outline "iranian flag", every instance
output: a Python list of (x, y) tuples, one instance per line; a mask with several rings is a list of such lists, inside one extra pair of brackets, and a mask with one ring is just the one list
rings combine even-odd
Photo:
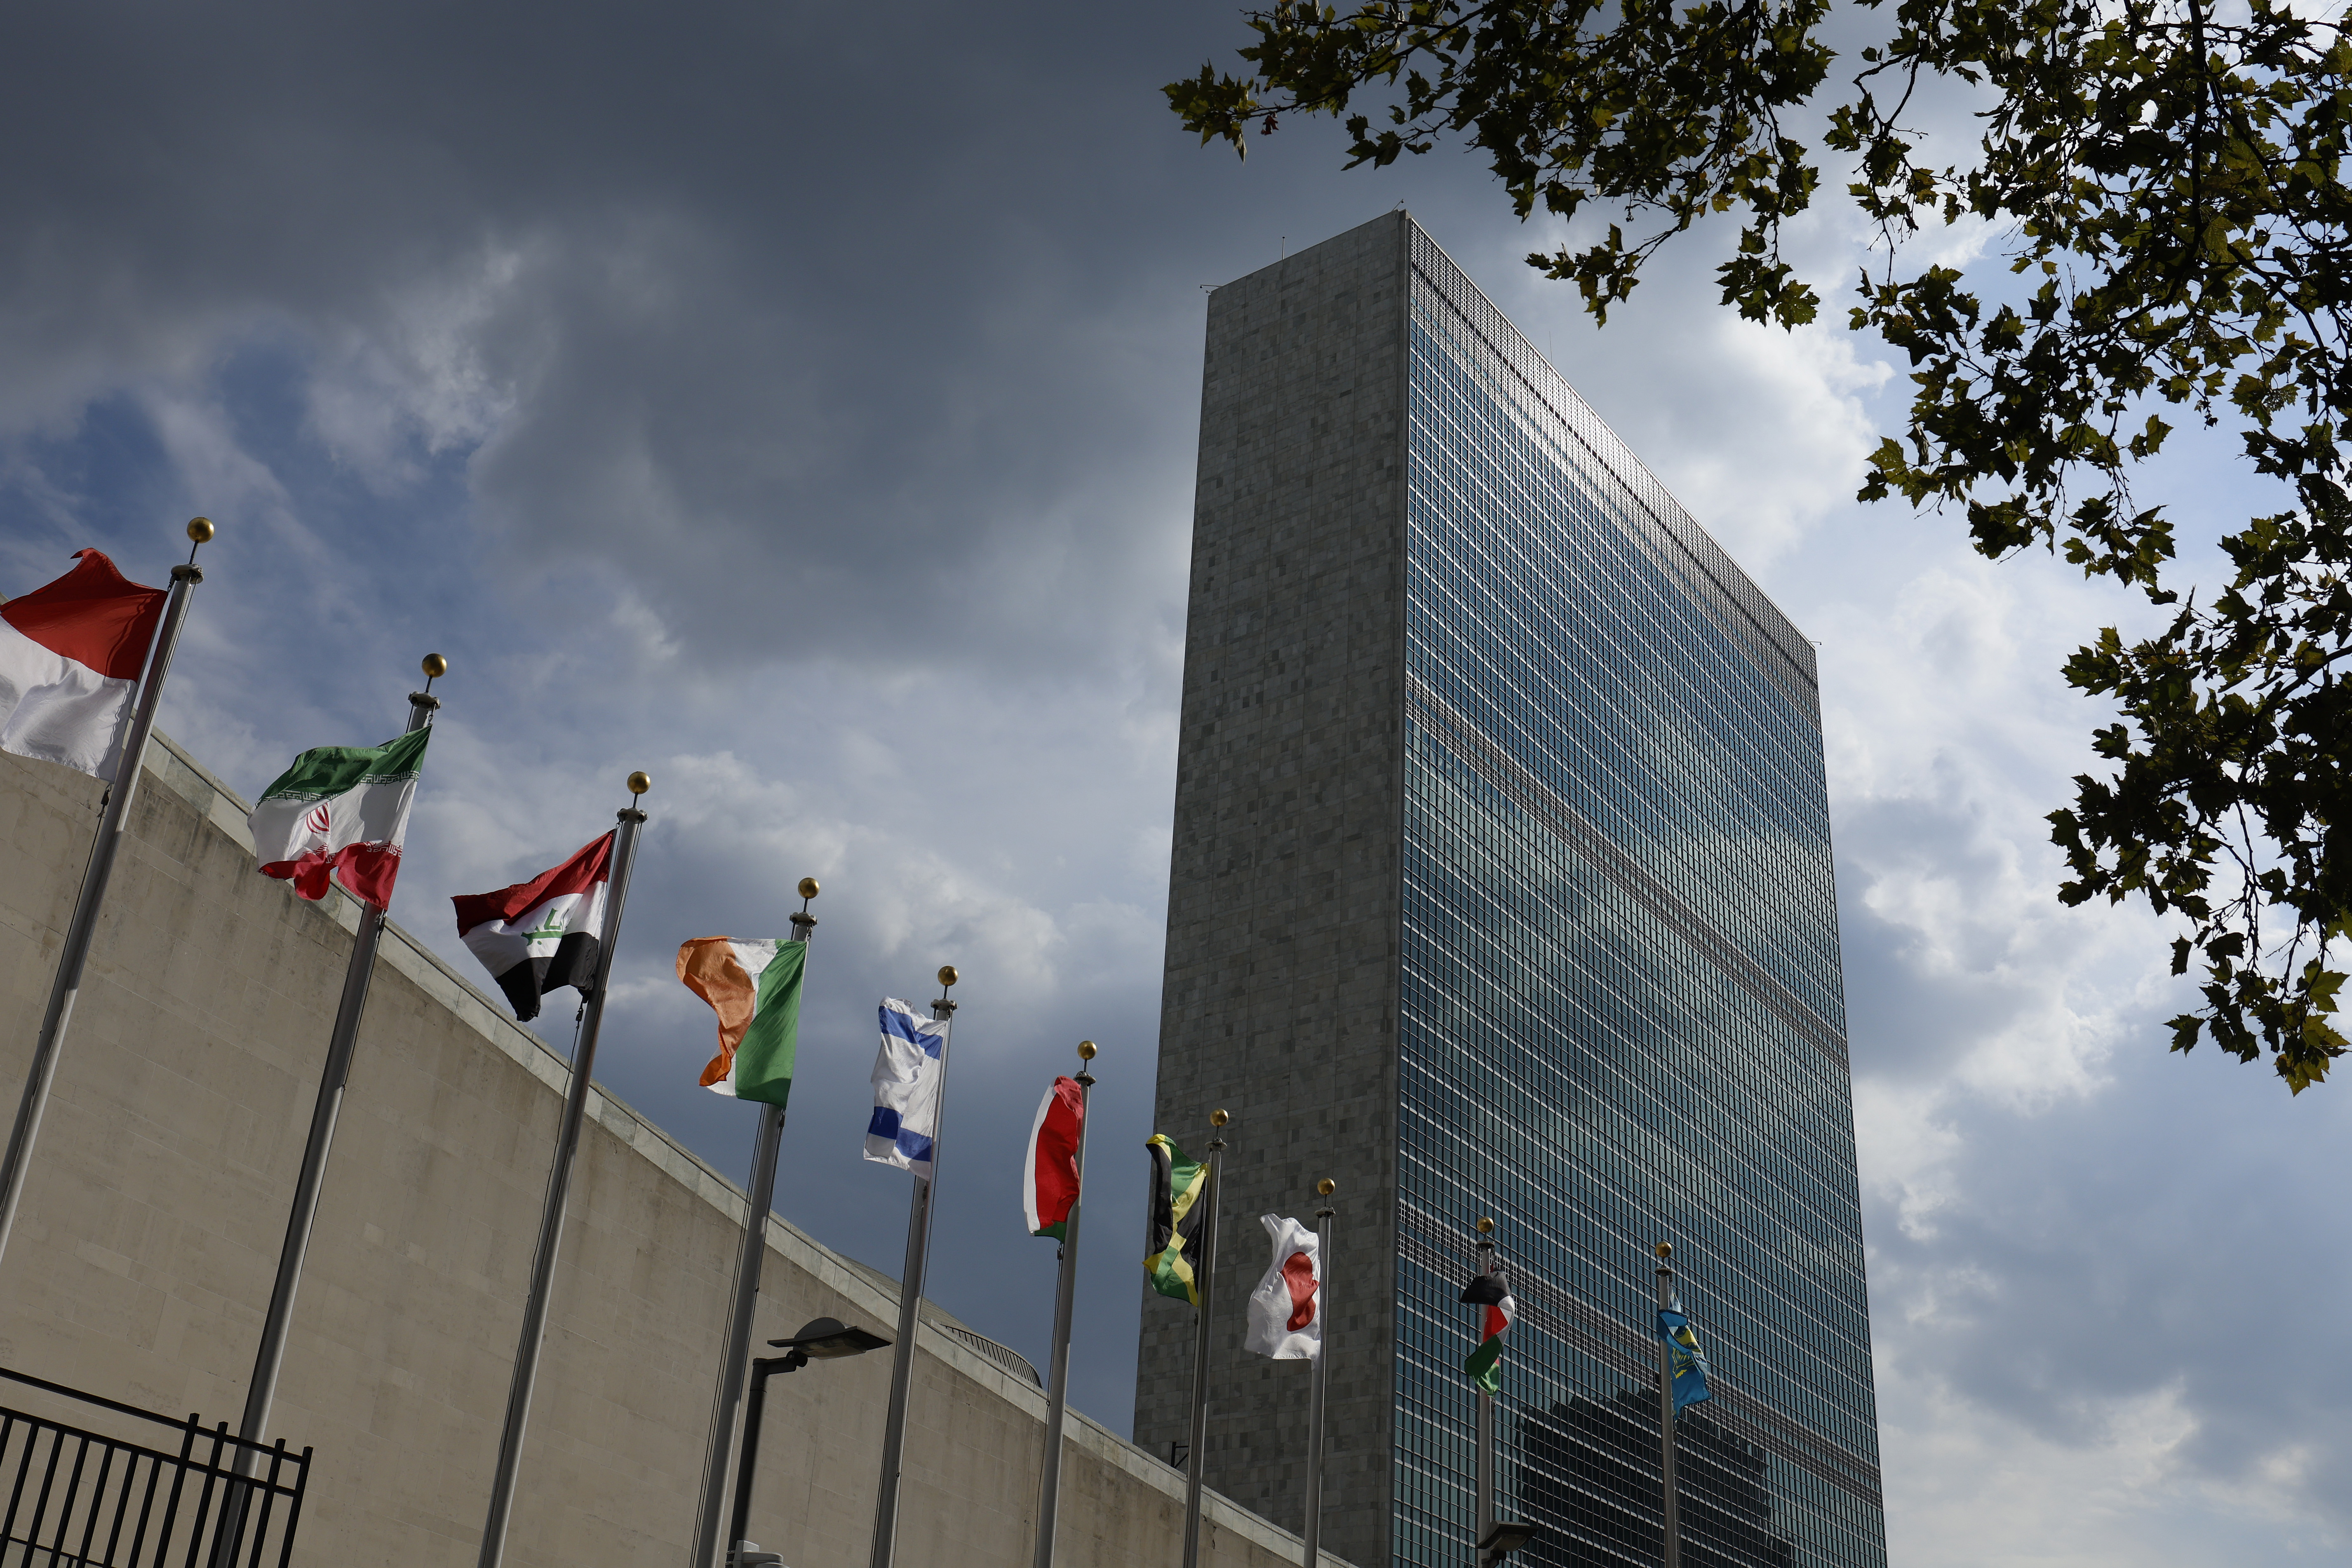
[(326, 747), (305, 751), (263, 794), (248, 819), (262, 874), (289, 881), (299, 896), (316, 901), (325, 895), (331, 875), (354, 895), (380, 910), (387, 908), (399, 866), (402, 847), (431, 729), (427, 727), (375, 747)]
[(1499, 1393), (1502, 1336), (1516, 1317), (1516, 1303), (1499, 1270), (1490, 1269), (1473, 1276), (1459, 1298), (1463, 1302), (1483, 1306), (1481, 1342), (1465, 1364), (1464, 1372), (1478, 1389), (1491, 1396)]
[(87, 549), (76, 552), (79, 564), (62, 577), (0, 605), (0, 750), (61, 764), (102, 779), (113, 780), (138, 683), (164, 607), (167, 593), (124, 580), (104, 553)]
[(1038, 1109), (1024, 1167), (1024, 1213), (1031, 1235), (1065, 1240), (1067, 1218), (1079, 1199), (1080, 1178), (1076, 1157), (1085, 1112), (1084, 1090), (1073, 1077), (1056, 1076)]
[(528, 882), (488, 894), (453, 897), (459, 937), (494, 977), (520, 1021), (538, 1017), (544, 993), (570, 986), (585, 998), (593, 986), (598, 966), (614, 834), (606, 832), (554, 868)]
[(806, 949), (803, 940), (740, 939), (719, 936), (688, 940), (679, 950), (676, 969), (680, 981), (707, 1001), (718, 1017), (719, 1053), (706, 1067), (698, 1082), (717, 1094), (784, 1106), (787, 1103), (795, 1065), (798, 1014)]

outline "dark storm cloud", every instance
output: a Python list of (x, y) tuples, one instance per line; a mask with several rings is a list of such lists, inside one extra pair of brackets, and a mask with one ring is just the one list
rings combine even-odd
[[(407, 398), (414, 433), (479, 435), (488, 404), (506, 411), (471, 465), (476, 499), (512, 560), (601, 568), (698, 651), (909, 659), (984, 632), (987, 658), (1017, 660), (1125, 633), (1158, 587), (1185, 515), (1201, 284), (1243, 270), (1230, 231), (1204, 223), (1230, 199), (1228, 160), (1188, 146), (1152, 88), (1228, 20), (1216, 7), (1114, 18), (1099, 7), (500, 6), (185, 8), (97, 5), (26, 17), (0, 69), (0, 129), (20, 152), (0, 174), (0, 305), (20, 403), (48, 395), (57, 413), (96, 386), (182, 363), (236, 325), (280, 317), (329, 346), (348, 333), (392, 347), (373, 417)], [(1335, 193), (1348, 222), (1386, 203), (1361, 180)], [(327, 398), (364, 368), (324, 363)]]

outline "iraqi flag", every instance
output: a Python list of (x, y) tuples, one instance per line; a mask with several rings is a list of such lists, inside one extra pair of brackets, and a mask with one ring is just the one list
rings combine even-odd
[(1262, 1219), (1274, 1245), (1272, 1261), (1248, 1302), (1245, 1349), (1276, 1359), (1315, 1359), (1320, 1353), (1323, 1333), (1321, 1260), (1318, 1234), (1294, 1218), (1266, 1213)]
[(1516, 1317), (1516, 1303), (1499, 1270), (1490, 1270), (1474, 1275), (1459, 1298), (1463, 1302), (1482, 1306), (1482, 1335), (1479, 1344), (1465, 1364), (1464, 1371), (1477, 1388), (1491, 1396), (1499, 1393), (1502, 1336)]
[(933, 1175), (948, 1020), (923, 1018), (903, 1001), (887, 998), (879, 1006), (880, 1043), (872, 1077), (875, 1096), (864, 1148), (865, 1158), (908, 1170), (928, 1181)]
[(109, 781), (114, 779), (138, 682), (160, 622), (167, 594), (124, 580), (105, 555), (89, 549), (76, 552), (79, 563), (64, 576), (17, 598), (0, 602), (0, 750), (59, 764)]
[(741, 939), (719, 936), (688, 940), (680, 946), (676, 967), (679, 980), (709, 1003), (718, 1017), (719, 1052), (703, 1071), (699, 1082), (717, 1094), (786, 1106), (796, 1064), (797, 1024), (806, 951), (805, 941), (779, 939)]
[(1080, 1198), (1080, 1175), (1076, 1157), (1086, 1113), (1083, 1087), (1070, 1076), (1056, 1076), (1038, 1109), (1024, 1167), (1024, 1210), (1031, 1235), (1065, 1240), (1068, 1217)]
[(584, 998), (594, 986), (614, 836), (607, 831), (560, 865), (530, 881), (493, 893), (453, 897), (459, 937), (494, 977), (520, 1021), (539, 1016), (543, 993), (570, 986)]
[(374, 747), (325, 747), (306, 751), (265, 791), (248, 819), (262, 874), (291, 882), (298, 895), (311, 901), (324, 897), (331, 876), (356, 896), (380, 910), (388, 908), (430, 729), (426, 727)]

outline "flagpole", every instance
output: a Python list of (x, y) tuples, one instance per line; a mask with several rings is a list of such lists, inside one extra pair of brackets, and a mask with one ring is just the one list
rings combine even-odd
[(1074, 1315), (1080, 1222), (1085, 1191), (1085, 1158), (1088, 1122), (1086, 1113), (1095, 1080), (1089, 1065), (1097, 1050), (1093, 1041), (1084, 1040), (1077, 1048), (1083, 1067), (1075, 1081), (1080, 1087), (1079, 1130), (1075, 1159), (1079, 1196), (1066, 1218), (1057, 1279), (1055, 1322), (1048, 1369), (1048, 1406), (1033, 1568), (1052, 1568), (1055, 1554), (1061, 1455), (1066, 1404), (1068, 1361)]
[[(1202, 1252), (1193, 1274), (1198, 1284), (1199, 1305), (1196, 1314), (1195, 1360), (1187, 1463), (1182, 1568), (1198, 1568), (1206, 1425), (1216, 1237), (1220, 1193), (1219, 1176), (1222, 1152), (1227, 1145), (1221, 1133), (1209, 1144), (1208, 1175), (1202, 1200), (1209, 1205), (1202, 1232)], [(1222, 1129), (1229, 1119), (1226, 1111), (1217, 1108), (1209, 1118), (1213, 1128)]]
[[(1309, 1440), (1305, 1491), (1302, 1568), (1318, 1568), (1322, 1464), (1324, 1459), (1328, 1374), (1332, 1342), (1331, 1222), (1336, 1211), (1328, 1203), (1316, 1210), (1318, 1249), (1319, 1343), (1310, 1375)], [(1326, 1177), (1318, 1184), (1318, 1194), (1328, 1200), (1336, 1190), (1336, 1182)]]
[(59, 1051), (75, 1004), (102, 901), (139, 783), (147, 743), (157, 715), (162, 692), (194, 585), (203, 581), (203, 570), (193, 563), (196, 549), (215, 537), (214, 524), (201, 516), (188, 522), (186, 535), (193, 541), (189, 562), (172, 569), (172, 587), (131, 721), (125, 735), (74, 910), (69, 920), (26, 1084), (0, 1169), (0, 1255), (4, 1257), (19, 1206), (30, 1155), (53, 1084)]
[[(1479, 1568), (1486, 1568), (1486, 1542), (1496, 1525), (1496, 1500), (1494, 1396), (1481, 1388), (1475, 1392), (1474, 1535), (1474, 1561)], [(1480, 1239), (1475, 1243), (1484, 1272), (1492, 1272), (1495, 1266), (1494, 1220), (1483, 1217), (1476, 1222)], [(1486, 1309), (1482, 1304), (1478, 1310), (1483, 1333)]]
[[(1679, 1568), (1680, 1542), (1675, 1462), (1673, 1344), (1661, 1337), (1660, 1385), (1662, 1449), (1664, 1568)], [(1658, 1308), (1664, 1312), (1671, 1306), (1675, 1273), (1671, 1266), (1672, 1245), (1662, 1241), (1654, 1249), (1660, 1260), (1656, 1270)]]
[[(772, 1202), (774, 1179), (785, 1113), (784, 1106), (762, 1103), (755, 1136), (753, 1161), (747, 1189), (747, 1213), (706, 1458), (706, 1466), (689, 1568), (714, 1568), (719, 1556), (718, 1534), (724, 1521), (731, 1447), (742, 1413), (750, 1350)], [(803, 877), (796, 889), (804, 901), (803, 910), (791, 915), (795, 939), (807, 944), (818, 919), (807, 913), (807, 904), (821, 891), (815, 878)], [(729, 1542), (725, 1550), (730, 1560), (736, 1547)]]
[[(281, 1369), (290, 1316), (319, 1204), (323, 1177), (355, 1047), (356, 1036), (371, 986), (373, 962), (386, 913), (360, 899), (360, 914), (270, 1298), (239, 1427), (240, 1444), (232, 1468), (238, 1477), (248, 1474), (259, 1453)], [(228, 1568), (237, 1549), (247, 1492), (234, 1486), (226, 1499), (213, 1560), (215, 1568)], [(447, 671), (446, 659), (431, 653), (420, 664), (426, 679), (425, 691), (411, 693), (406, 734), (427, 728), (441, 704), (430, 693), (431, 683)]]
[(549, 1179), (478, 1560), (478, 1568), (499, 1568), (504, 1557), (519, 1462), (542, 1348), (551, 1284), (567, 1205), (569, 1185), (582, 1134), (602, 1019), (640, 831), (647, 817), (638, 801), (650, 788), (651, 779), (640, 770), (627, 777), (631, 805), (616, 813), (616, 829), (597, 965), (585, 1002)]
[(901, 1303), (884, 1440), (884, 1450), (870, 1563), (872, 1568), (893, 1568), (901, 1481), (906, 1422), (938, 1164), (943, 1130), (944, 1093), (955, 1003), (944, 994), (959, 978), (952, 966), (942, 967), (938, 973), (943, 995), (931, 1005), (935, 1019), (944, 1019), (950, 1026), (942, 1034), (933, 1125), (932, 1177), (916, 1177), (911, 1197), (908, 1241), (902, 1274)]

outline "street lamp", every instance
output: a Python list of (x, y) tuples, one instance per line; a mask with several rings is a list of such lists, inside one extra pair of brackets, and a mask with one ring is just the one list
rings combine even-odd
[(1533, 1523), (1497, 1521), (1479, 1546), (1479, 1562), (1483, 1564), (1499, 1564), (1509, 1555), (1528, 1544), (1538, 1531)]
[(729, 1562), (744, 1561), (751, 1486), (761, 1431), (766, 1383), (770, 1375), (797, 1370), (811, 1360), (847, 1357), (889, 1345), (893, 1341), (861, 1328), (850, 1327), (828, 1316), (808, 1322), (793, 1338), (772, 1340), (768, 1343), (787, 1352), (782, 1356), (753, 1359), (745, 1413), (745, 1427), (729, 1535)]

